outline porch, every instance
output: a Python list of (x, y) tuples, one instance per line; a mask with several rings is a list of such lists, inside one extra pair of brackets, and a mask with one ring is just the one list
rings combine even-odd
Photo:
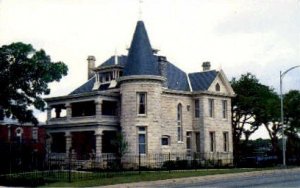
[(49, 138), (47, 140), (47, 148), (48, 158), (68, 158), (70, 157), (75, 160), (91, 160), (99, 157), (106, 154), (111, 154), (116, 153), (117, 149), (116, 145), (113, 143), (116, 139), (117, 134), (118, 130), (104, 130), (100, 131), (96, 130), (87, 130), (83, 131), (60, 131), (62, 132), (57, 131), (48, 133)]

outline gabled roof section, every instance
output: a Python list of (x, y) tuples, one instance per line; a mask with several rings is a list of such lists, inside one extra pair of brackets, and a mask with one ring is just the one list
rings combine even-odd
[(167, 75), (166, 73), (167, 79), (167, 83), (168, 89), (174, 90), (189, 91), (190, 91), (188, 81), (186, 75), (186, 73), (171, 63), (169, 62), (167, 62)]
[(146, 30), (143, 21), (138, 21), (135, 30), (134, 34), (129, 51), (128, 56), (127, 63), (124, 69), (124, 76), (139, 75), (159, 75), (158, 65), (153, 54), (153, 52)]
[(94, 76), (85, 83), (70, 93), (69, 95), (71, 95), (83, 93), (91, 92), (93, 88), (95, 81), (95, 76)]
[[(96, 68), (102, 68), (111, 66), (116, 65), (115, 58), (115, 56), (112, 56), (103, 63)], [(125, 66), (125, 65), (127, 61), (127, 56), (121, 55), (122, 56), (117, 56), (118, 60), (117, 65), (124, 66)]]
[(194, 73), (190, 73), (189, 76), (188, 74), (192, 88), (193, 91), (204, 91), (208, 89), (211, 84), (215, 79), (218, 73), (217, 71), (213, 70), (209, 71), (201, 72)]

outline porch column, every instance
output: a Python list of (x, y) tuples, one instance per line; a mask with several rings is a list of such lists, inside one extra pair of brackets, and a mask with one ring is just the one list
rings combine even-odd
[(47, 124), (50, 120), (51, 118), (51, 108), (52, 110), (51, 106), (50, 106), (46, 108), (47, 112)]
[(102, 100), (98, 99), (96, 100), (95, 101), (96, 115), (96, 119), (101, 119), (102, 115)]
[(51, 152), (52, 137), (51, 134), (46, 134), (46, 141), (45, 139), (46, 143), (45, 146), (46, 144), (45, 150), (46, 148), (46, 153), (48, 156)]
[(66, 103), (65, 105), (66, 109), (66, 114), (67, 120), (70, 120), (72, 116), (72, 111), (71, 104), (70, 103)]
[(66, 157), (69, 157), (69, 153), (70, 149), (72, 146), (72, 134), (69, 132), (65, 132), (66, 146)]
[(103, 136), (102, 132), (95, 132), (96, 146), (96, 158), (100, 159), (99, 158), (101, 157), (102, 151), (102, 134)]

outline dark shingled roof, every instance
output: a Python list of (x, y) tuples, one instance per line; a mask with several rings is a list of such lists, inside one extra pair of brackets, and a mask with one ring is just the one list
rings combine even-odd
[[(98, 68), (109, 66), (111, 66), (115, 65), (115, 56), (111, 56), (110, 58), (105, 61), (105, 62), (98, 66)], [(118, 56), (118, 65), (125, 66), (125, 65), (127, 61), (127, 56), (121, 55), (122, 56)]]
[(91, 92), (93, 88), (95, 81), (95, 76), (94, 76), (85, 83), (70, 93), (69, 95), (78, 94), (89, 92)]
[[(142, 21), (138, 21), (128, 55), (129, 56), (123, 56), (125, 55), (118, 56), (118, 65), (124, 66), (123, 76), (138, 75), (160, 75), (159, 68), (158, 56), (153, 55), (153, 50), (152, 50), (144, 24)], [(174, 90), (186, 91), (190, 91), (188, 80), (186, 73), (171, 63), (166, 61), (167, 65), (166, 69), (167, 85), (168, 88)], [(190, 81), (193, 91), (200, 91), (207, 90), (215, 78), (218, 73), (214, 70), (205, 72), (194, 73), (188, 74)], [(95, 77), (93, 77), (84, 84), (73, 91), (69, 95), (91, 92), (93, 88), (95, 80)], [(115, 65), (115, 56), (111, 56), (111, 57), (101, 64), (98, 68), (107, 67)], [(104, 90), (108, 89), (109, 84), (100, 86), (99, 90)]]
[[(167, 61), (167, 71), (166, 69), (167, 75), (167, 87), (170, 89), (174, 90), (189, 91), (189, 87), (187, 78), (186, 73), (171, 63)], [(78, 94), (82, 93), (91, 92), (93, 88), (95, 80), (95, 76), (81, 86), (76, 89), (72, 92), (71, 91), (70, 95), (74, 94)], [(114, 56), (113, 56), (99, 66), (97, 67), (102, 67), (107, 66), (114, 65)], [(119, 63), (121, 63), (121, 65), (126, 65), (126, 62), (127, 56), (121, 55), (123, 56), (119, 56)], [(107, 86), (105, 85), (100, 86), (99, 90), (104, 90), (108, 89), (108, 88), (109, 83)], [(155, 63), (158, 64), (157, 58), (159, 57), (155, 56), (154, 56), (156, 60)]]
[(194, 73), (191, 73), (188, 75), (190, 80), (191, 86), (194, 92), (195, 91), (202, 91), (207, 90), (216, 77), (218, 73), (217, 71), (213, 70), (209, 71), (201, 72)]
[(186, 73), (171, 63), (169, 62), (167, 62), (167, 85), (169, 89), (176, 90), (186, 91), (190, 91), (188, 82)]
[(134, 34), (129, 51), (126, 65), (124, 69), (124, 76), (137, 75), (159, 75), (158, 65), (153, 54), (152, 48), (149, 39), (143, 22), (138, 20)]
[[(169, 62), (167, 62), (167, 87), (170, 89), (175, 90), (186, 91), (190, 91), (186, 73), (176, 66)], [(210, 71), (193, 73), (188, 74), (193, 91), (202, 91), (207, 90), (216, 77), (218, 73), (218, 72), (214, 70)], [(95, 80), (95, 76), (81, 86), (76, 89), (72, 92), (71, 91), (70, 95), (91, 92), (93, 88)], [(106, 85), (104, 87), (104, 85), (98, 90), (104, 90), (108, 89)], [(124, 59), (126, 59), (126, 56), (120, 56)], [(104, 63), (109, 62), (111, 61), (107, 61)], [(109, 60), (112, 59), (111, 57)], [(156, 63), (158, 64), (157, 60)]]
[[(89, 92), (91, 92), (93, 88), (95, 81), (95, 77), (93, 77), (85, 83), (70, 93), (69, 95), (78, 94)], [(105, 62), (98, 66), (98, 68), (102, 67), (106, 67), (115, 65), (115, 56), (111, 56), (110, 58), (105, 61)], [(118, 65), (125, 66), (127, 58), (127, 56), (121, 55), (122, 56), (118, 56)], [(99, 89), (100, 90), (106, 90), (108, 88), (109, 84), (107, 85), (101, 85)]]

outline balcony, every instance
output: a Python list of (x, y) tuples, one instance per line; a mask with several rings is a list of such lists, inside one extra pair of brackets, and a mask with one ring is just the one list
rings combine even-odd
[(74, 124), (90, 124), (101, 123), (106, 124), (113, 123), (115, 124), (119, 122), (118, 111), (118, 101), (108, 101), (104, 100), (100, 102), (95, 101), (90, 101), (76, 102), (69, 104), (62, 104), (52, 105), (48, 112), (48, 125), (54, 125), (63, 124), (67, 125)]

